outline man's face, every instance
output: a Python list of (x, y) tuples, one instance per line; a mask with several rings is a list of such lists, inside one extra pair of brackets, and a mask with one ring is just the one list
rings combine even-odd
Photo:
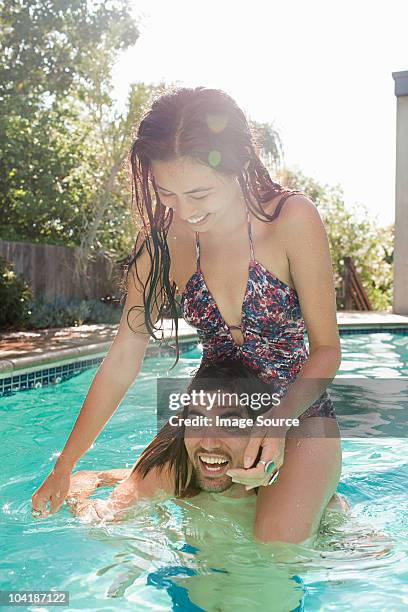
[(244, 452), (249, 440), (248, 436), (249, 428), (240, 430), (234, 428), (234, 433), (226, 427), (215, 427), (215, 417), (235, 419), (245, 419), (249, 418), (247, 410), (239, 405), (225, 407), (215, 406), (208, 412), (205, 406), (191, 406), (188, 411), (188, 418), (199, 416), (211, 418), (213, 425), (200, 427), (186, 427), (184, 441), (186, 449), (196, 475), (196, 482), (202, 490), (210, 492), (222, 492), (234, 486), (242, 488), (242, 493), (246, 493), (243, 486), (233, 483), (231, 477), (226, 475), (226, 471), (233, 468), (243, 468)]

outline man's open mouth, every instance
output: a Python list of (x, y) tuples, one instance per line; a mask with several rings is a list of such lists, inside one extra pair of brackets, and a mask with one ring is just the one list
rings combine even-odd
[(201, 471), (204, 475), (209, 476), (218, 476), (224, 474), (229, 468), (229, 461), (227, 457), (200, 454), (198, 457)]

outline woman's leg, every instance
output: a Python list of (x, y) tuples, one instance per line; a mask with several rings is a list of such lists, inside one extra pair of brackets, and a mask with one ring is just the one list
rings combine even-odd
[(280, 470), (278, 478), (271, 486), (259, 487), (254, 526), (254, 536), (261, 541), (279, 541), (301, 543), (317, 533), (321, 519), (325, 509), (335, 492), (341, 473), (342, 456), (340, 434), (336, 420), (328, 417), (311, 417), (300, 421), (300, 425), (289, 430), (286, 439), (284, 462)]

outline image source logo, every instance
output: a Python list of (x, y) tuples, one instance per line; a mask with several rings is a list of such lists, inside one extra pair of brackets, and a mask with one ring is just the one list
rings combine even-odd
[[(266, 388), (264, 384), (260, 387), (248, 380), (234, 380), (233, 389), (223, 387), (221, 380), (201, 380), (193, 387), (191, 378), (166, 378), (157, 378), (157, 430), (169, 423), (174, 429), (174, 435), (202, 435), (206, 429), (205, 435), (229, 436), (234, 435), (250, 435), (252, 428), (259, 426), (267, 429), (266, 435), (279, 436), (281, 428), (298, 427), (302, 411), (295, 419), (293, 407), (302, 402), (305, 397), (318, 398), (305, 405), (304, 412), (320, 406), (331, 406), (337, 419), (339, 430), (322, 426), (322, 419), (308, 419), (308, 426), (315, 426), (310, 434), (319, 437), (334, 436), (365, 438), (405, 438), (407, 430), (408, 379), (336, 378), (332, 381), (321, 379), (295, 380), (296, 396), (290, 394), (291, 384), (281, 380), (275, 381)], [(286, 395), (291, 396), (288, 412), (292, 415), (292, 422), (281, 423), (275, 408), (279, 407), (279, 417), (285, 416), (286, 407), (285, 402)], [(325, 389), (319, 397), (318, 389)]]
[[(248, 429), (248, 433), (262, 414), (267, 412), (271, 417), (271, 410), (280, 404), (284, 389), (281, 383), (268, 384), (258, 383), (245, 379), (235, 379), (232, 384), (223, 387), (221, 380), (201, 379), (199, 384), (191, 389), (191, 379), (166, 378), (157, 380), (157, 405), (158, 427), (162, 427), (168, 422), (175, 430), (175, 434), (197, 433), (198, 429), (207, 428), (206, 435), (233, 435), (235, 431)], [(192, 429), (185, 430), (184, 426)], [(216, 433), (212, 428), (217, 427)]]

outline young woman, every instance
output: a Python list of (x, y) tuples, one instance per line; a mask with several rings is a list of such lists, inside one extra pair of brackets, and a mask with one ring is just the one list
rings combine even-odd
[[(256, 431), (247, 446), (243, 469), (234, 469), (230, 476), (250, 487), (258, 486), (256, 525), (259, 538), (269, 526), (272, 513), (275, 539), (297, 542), (308, 538), (312, 527), (336, 489), (341, 471), (341, 446), (334, 407), (325, 390), (339, 368), (341, 353), (336, 317), (335, 293), (327, 235), (314, 203), (298, 191), (289, 191), (273, 181), (257, 155), (255, 143), (244, 113), (229, 96), (220, 90), (201, 88), (178, 88), (157, 98), (141, 122), (130, 153), (133, 182), (132, 200), (142, 228), (130, 259), (126, 276), (126, 302), (116, 338), (96, 375), (72, 431), (50, 475), (32, 496), (33, 511), (42, 516), (58, 509), (68, 493), (71, 470), (102, 429), (140, 370), (149, 336), (157, 331), (165, 309), (172, 314), (177, 329), (177, 293), (185, 320), (196, 327), (203, 347), (203, 360), (238, 357), (266, 380), (277, 378), (287, 382), (289, 389), (280, 405), (273, 408), (273, 417), (299, 418), (296, 436), (302, 440), (273, 486), (266, 486), (282, 465), (289, 429)], [(304, 331), (308, 332), (309, 352), (304, 343)]]

